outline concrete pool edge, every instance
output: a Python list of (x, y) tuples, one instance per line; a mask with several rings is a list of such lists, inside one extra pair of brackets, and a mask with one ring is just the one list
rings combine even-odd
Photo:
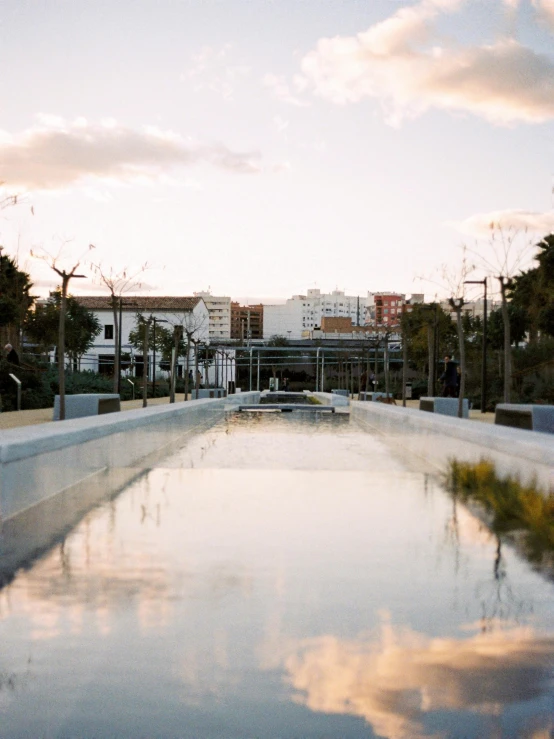
[(202, 428), (215, 422), (224, 415), (225, 409), (244, 402), (255, 403), (259, 400), (259, 392), (245, 392), (222, 399), (203, 399), (99, 416), (76, 419), (45, 425), (18, 428), (2, 433), (0, 441), (0, 521), (5, 521), (52, 496), (103, 470), (115, 467), (130, 467), (148, 455), (170, 444), (181, 435), (196, 427)]
[(516, 475), (524, 483), (536, 482), (545, 491), (554, 490), (554, 443), (551, 435), (500, 426), (473, 423), (469, 420), (424, 413), (418, 410), (376, 403), (353, 401), (350, 405), (350, 411), (353, 418), (383, 433), (385, 437), (404, 457), (414, 455), (423, 460), (438, 471), (444, 472), (449, 459), (474, 463), (484, 458), (493, 462), (500, 476)]

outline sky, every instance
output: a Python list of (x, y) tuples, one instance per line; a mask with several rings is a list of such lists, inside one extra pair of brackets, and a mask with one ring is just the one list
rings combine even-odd
[(488, 224), (533, 242), (554, 230), (554, 0), (117, 0), (3, 0), (0, 9), (0, 178), (6, 194), (19, 193), (20, 205), (0, 211), (0, 245), (32, 274), (39, 295), (58, 283), (47, 263), (30, 254), (56, 255), (58, 266), (69, 268), (82, 257), (79, 271), (88, 277), (71, 283), (74, 294), (100, 290), (91, 261), (107, 272), (136, 271), (146, 263), (141, 286), (148, 294), (188, 295), (203, 290), (252, 302), (288, 297), (316, 287), (325, 293), (338, 288), (353, 296), (382, 291), (439, 293), (444, 287), (444, 264), (451, 274), (460, 274), (464, 244), (480, 278), (485, 259), (494, 274), (496, 254)]

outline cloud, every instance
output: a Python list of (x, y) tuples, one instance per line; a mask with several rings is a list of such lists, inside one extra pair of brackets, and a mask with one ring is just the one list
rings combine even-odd
[[(385, 623), (379, 640), (342, 640), (330, 635), (304, 641), (284, 660), (289, 680), (296, 692), (295, 700), (313, 711), (362, 717), (370, 724), (377, 735), (389, 739), (418, 739), (429, 735), (425, 728), (426, 717), (446, 711), (469, 711), (476, 714), (497, 715), (510, 706), (543, 698), (548, 694), (552, 661), (554, 657), (554, 638), (535, 634), (531, 628), (515, 627), (497, 631), (481, 633), (465, 639), (431, 638), (408, 629), (400, 630)], [(545, 713), (542, 717), (534, 714), (535, 728), (552, 729), (551, 717)]]
[(538, 18), (554, 32), (554, 0), (533, 0), (533, 5), (537, 12)]
[(544, 212), (538, 212), (523, 210), (498, 210), (471, 216), (461, 221), (450, 221), (446, 223), (464, 234), (478, 238), (491, 235), (491, 225), (507, 230), (535, 233), (540, 237), (554, 232), (554, 211)]
[(233, 152), (223, 145), (210, 146), (187, 142), (179, 135), (149, 127), (139, 130), (119, 125), (114, 120), (99, 125), (87, 123), (81, 119), (71, 123), (58, 119), (43, 119), (38, 125), (14, 136), (0, 131), (0, 175), (6, 186), (34, 190), (52, 190), (68, 187), (92, 178), (123, 182), (159, 179), (168, 170), (205, 163), (233, 173), (258, 173), (262, 171), (259, 154)]
[(279, 133), (284, 133), (289, 127), (289, 121), (284, 119), (279, 116), (275, 116), (273, 120), (274, 125), (276, 129)]
[(236, 87), (239, 81), (250, 75), (251, 67), (245, 64), (230, 63), (230, 57), (232, 53), (232, 47), (228, 44), (218, 49), (206, 45), (196, 54), (192, 55), (192, 63), (182, 76), (181, 80), (188, 79), (192, 81), (194, 91), (199, 92), (207, 90), (220, 95), (224, 100), (229, 101), (233, 99)]
[[(263, 86), (271, 90), (275, 98), (290, 105), (301, 107), (305, 107), (310, 104), (292, 91), (284, 76), (271, 74), (265, 74), (263, 80)], [(303, 86), (303, 80), (297, 84), (295, 79), (294, 86), (300, 93), (299, 88)]]
[[(432, 108), (472, 113), (499, 125), (518, 122), (539, 123), (554, 118), (554, 58), (534, 51), (511, 38), (501, 38), (489, 44), (466, 46), (440, 36), (436, 27), (443, 13), (458, 11), (464, 4), (464, 0), (423, 0), (415, 5), (399, 9), (387, 19), (354, 36), (319, 39), (316, 47), (302, 59), (301, 68), (304, 79), (316, 95), (337, 104), (355, 103), (369, 97), (381, 101), (387, 121), (397, 126), (403, 118), (417, 116)], [(554, 16), (551, 0), (535, 0), (536, 6), (545, 18)], [(506, 13), (514, 14), (517, 3), (505, 0)]]

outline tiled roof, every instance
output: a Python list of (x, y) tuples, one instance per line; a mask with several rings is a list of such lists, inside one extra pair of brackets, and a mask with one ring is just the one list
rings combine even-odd
[[(165, 311), (184, 312), (192, 311), (203, 298), (197, 297), (161, 296), (135, 296), (125, 295), (123, 298), (123, 311), (141, 312), (161, 312)], [(89, 310), (112, 310), (111, 296), (74, 296), (78, 303)]]

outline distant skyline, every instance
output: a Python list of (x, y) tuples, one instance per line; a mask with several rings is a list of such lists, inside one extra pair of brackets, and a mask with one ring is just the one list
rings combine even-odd
[[(538, 237), (554, 230), (554, 0), (420, 0), (413, 2), (341, 0), (203, 0), (120, 0), (116, 3), (105, 0), (4, 0), (0, 9), (0, 100), (0, 176), (5, 192), (22, 192), (23, 204), (0, 212), (0, 244), (29, 271), (41, 295), (58, 282), (44, 264), (28, 256), (32, 247), (56, 251), (64, 241), (68, 264), (94, 243), (94, 260), (117, 269), (149, 262), (152, 268), (143, 275), (148, 294), (188, 294), (210, 288), (214, 295), (247, 296), (251, 302), (289, 297), (316, 286), (326, 293), (338, 288), (352, 295), (384, 290), (431, 295), (438, 288), (416, 278), (435, 276), (441, 265), (459, 263), (462, 243), (487, 254), (486, 227), (491, 220), (526, 228)], [(83, 278), (70, 286), (76, 294), (99, 289)]]

